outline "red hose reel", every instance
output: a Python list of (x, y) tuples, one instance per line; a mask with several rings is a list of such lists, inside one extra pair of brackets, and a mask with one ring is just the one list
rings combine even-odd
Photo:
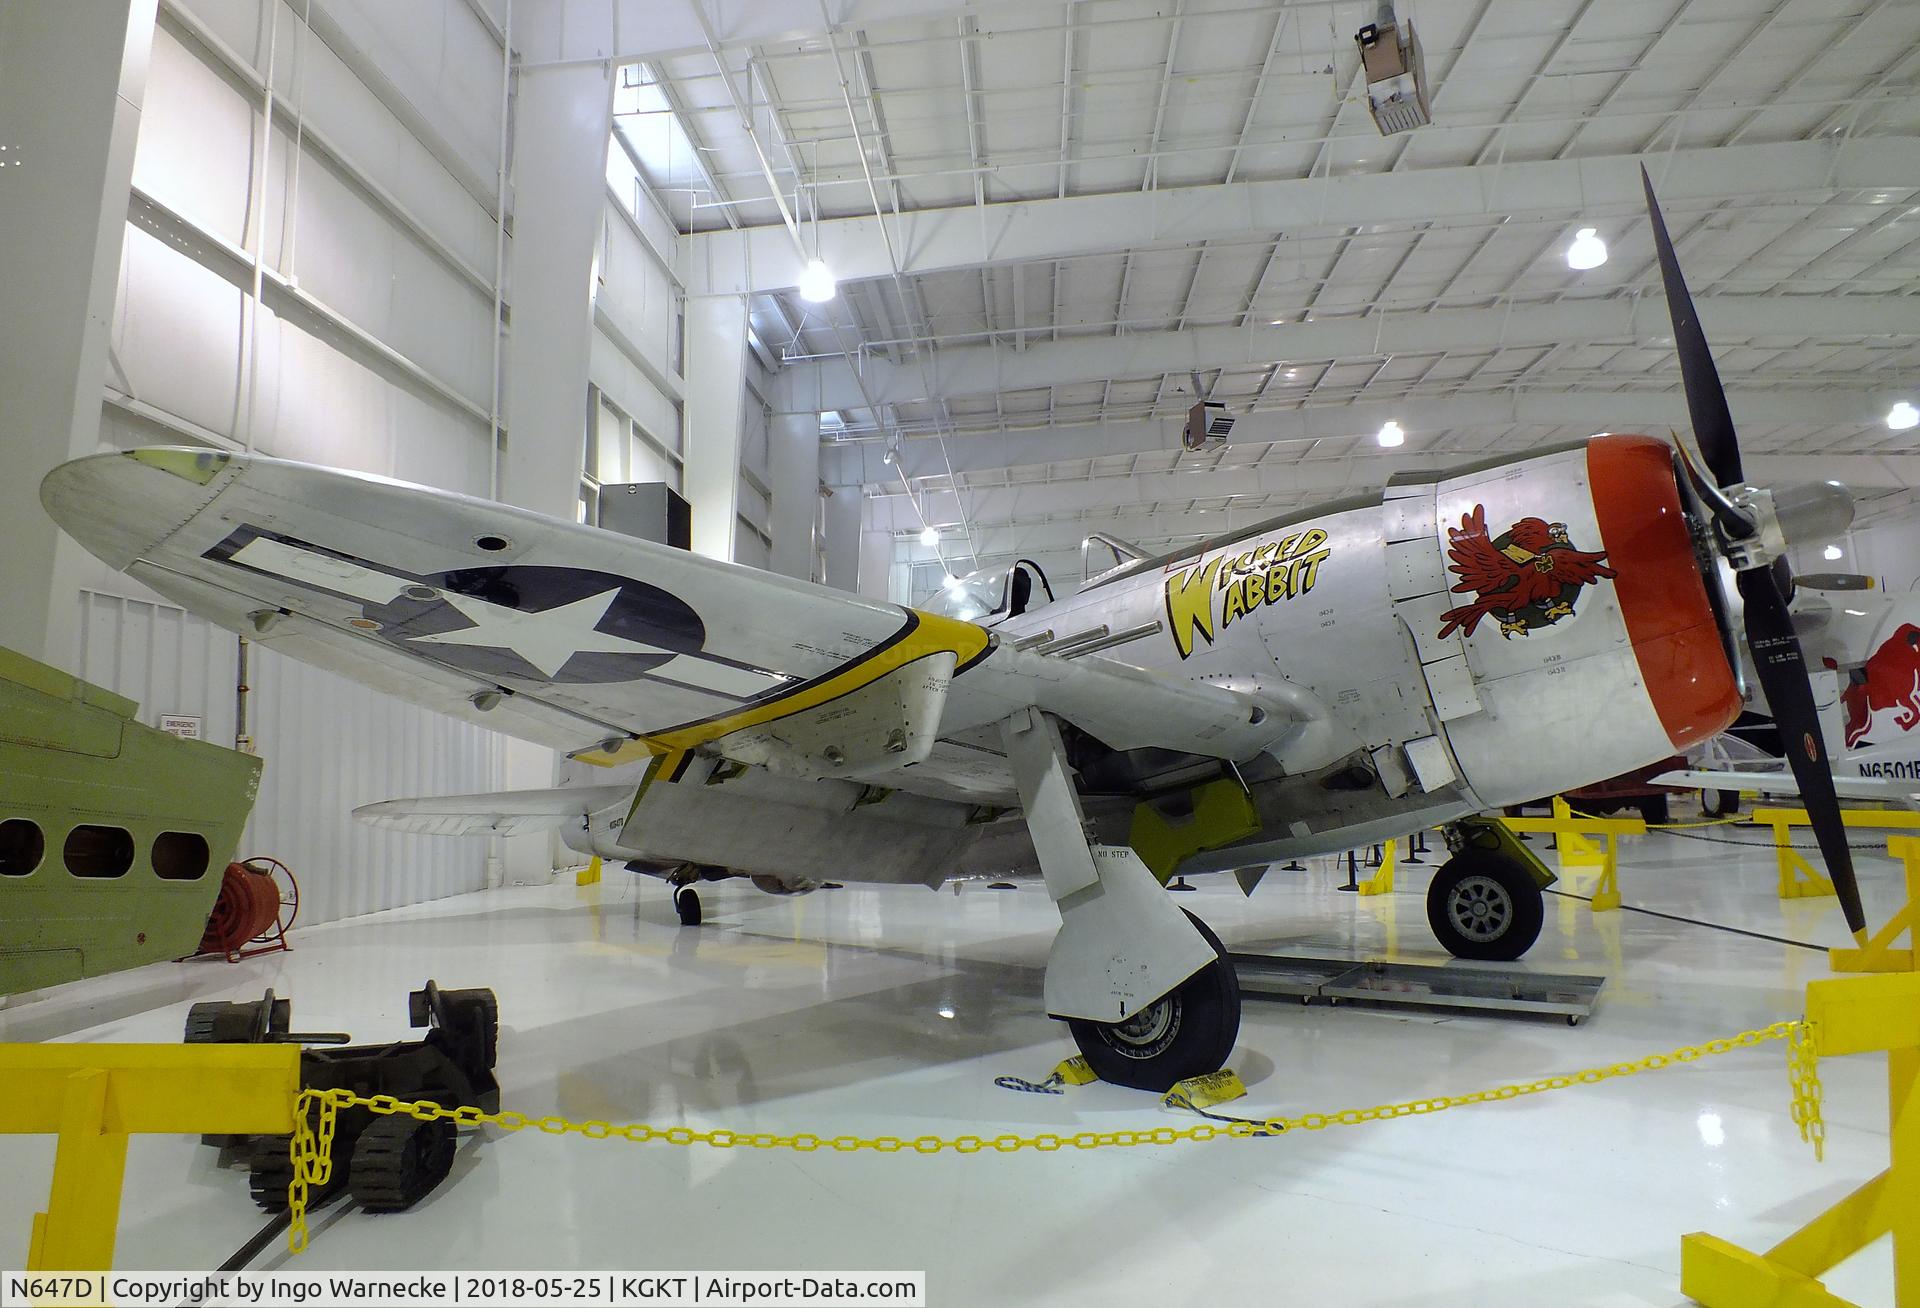
[(223, 956), (230, 962), (271, 951), (291, 948), (286, 940), (299, 908), (298, 882), (286, 865), (271, 857), (253, 857), (228, 865), (197, 952), (198, 956)]

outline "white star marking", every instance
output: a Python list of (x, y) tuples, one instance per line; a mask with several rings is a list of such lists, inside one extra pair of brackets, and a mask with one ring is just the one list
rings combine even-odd
[(619, 594), (618, 588), (610, 590), (538, 612), (521, 611), (465, 595), (441, 591), (442, 598), (476, 625), (459, 630), (407, 638), (414, 642), (502, 649), (516, 654), (551, 680), (576, 653), (597, 652), (660, 655), (672, 652), (595, 629)]

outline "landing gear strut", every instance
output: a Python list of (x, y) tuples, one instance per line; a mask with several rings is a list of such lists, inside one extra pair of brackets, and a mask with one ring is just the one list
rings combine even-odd
[(1084, 1056), (1102, 1080), (1162, 1092), (1181, 1079), (1221, 1069), (1237, 1036), (1240, 1011), (1238, 980), (1218, 940), (1194, 916), (1181, 911), (1132, 848), (1091, 844), (1057, 722), (1038, 710), (1022, 709), (1001, 724), (1001, 733), (1048, 893), (1061, 912), (1062, 926), (1049, 954), (1043, 990), (1048, 1015), (1066, 1020)]
[(1536, 942), (1544, 921), (1544, 887), (1555, 878), (1499, 823), (1482, 818), (1459, 822), (1447, 833), (1454, 855), (1436, 872), (1427, 895), (1427, 910), (1430, 925), (1439, 943), (1458, 958), (1506, 962), (1520, 957)]

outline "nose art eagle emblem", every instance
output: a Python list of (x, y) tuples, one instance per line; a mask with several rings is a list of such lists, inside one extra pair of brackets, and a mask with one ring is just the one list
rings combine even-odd
[(1445, 611), (1439, 637), (1444, 639), (1456, 629), (1470, 637), (1483, 617), (1494, 614), (1504, 639), (1547, 627), (1574, 613), (1574, 605), (1583, 588), (1617, 574), (1603, 563), (1607, 553), (1578, 550), (1571, 544), (1565, 523), (1550, 523), (1538, 517), (1523, 517), (1497, 538), (1489, 538), (1483, 505), (1476, 505), (1457, 528), (1448, 529), (1450, 570), (1462, 579), (1451, 588), (1454, 593), (1476, 593), (1474, 601)]

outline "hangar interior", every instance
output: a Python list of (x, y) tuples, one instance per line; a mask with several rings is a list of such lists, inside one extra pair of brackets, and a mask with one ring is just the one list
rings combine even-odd
[[(563, 754), (251, 642), (89, 552), (42, 508), (42, 479), (70, 459), (159, 445), (324, 465), (614, 528), (636, 483), (684, 500), (691, 551), (889, 605), (955, 613), (967, 576), (1029, 560), (1063, 597), (1102, 568), (1096, 535), (1178, 560), (1274, 520), (1466, 464), (1524, 458), (1605, 432), (1688, 433), (1691, 415), (1638, 170), (1657, 191), (1756, 486), (1844, 481), (1852, 525), (1785, 553), (1796, 575), (1863, 575), (1896, 604), (1920, 583), (1920, 6), (1905, 0), (978, 0), (107, 0), (0, 7), (0, 395), (1, 644), (265, 760), (239, 854), (272, 854), (301, 877), (295, 948), (238, 962), (162, 962), (1, 1000), (6, 1042), (175, 1041), (192, 1003), (291, 995), (297, 1027), (390, 1039), (424, 978), (498, 992), (502, 1100), (529, 1115), (868, 1137), (1152, 1129), (1158, 1101), (1110, 1084), (1021, 1096), (993, 1078), (1042, 1075), (1073, 1046), (1038, 1001), (1058, 912), (1038, 884), (846, 885), (792, 898), (717, 879), (693, 928), (658, 881), (587, 860), (552, 831), (437, 836), (354, 821), (353, 808), (398, 797), (536, 790), (585, 773)], [(1703, 1229), (1764, 1249), (1882, 1166), (1890, 1140), (1877, 1061), (1827, 1063), (1827, 1164), (1817, 1172), (1799, 1142), (1778, 1057), (1750, 1053), (1542, 1098), (1276, 1141), (979, 1159), (723, 1153), (500, 1135), (463, 1140), (450, 1184), (406, 1215), (324, 1214), (308, 1261), (320, 1266), (925, 1268), (930, 1303), (1291, 1293), (1296, 1303), (1679, 1304), (1680, 1234)], [(1618, 882), (1635, 915), (1553, 898), (1527, 969), (1604, 976), (1606, 997), (1583, 1025), (1369, 1007), (1248, 1005), (1232, 1059), (1251, 1116), (1323, 1111), (1528, 1082), (1790, 1020), (1848, 932), (1833, 898), (1780, 898), (1765, 828), (1624, 836)], [(1236, 952), (1437, 959), (1404, 835), (1394, 891), (1341, 896), (1349, 864), (1324, 853), (1248, 887), (1208, 874), (1184, 900)], [(260, 1224), (244, 1183), (190, 1137), (143, 1136), (131, 1148), (117, 1254), (121, 1266), (215, 1266)], [(1396, 21), (1421, 41), (1420, 126), (1384, 131), (1356, 31)], [(0, 1199), (0, 1266), (23, 1267), (52, 1139), (3, 1135), (0, 1158), (32, 1182)], [(1868, 918), (1883, 923), (1906, 898), (1882, 832), (1850, 830)], [(1868, 1254), (1827, 1279), (1835, 1294), (1882, 1302), (1894, 1272)], [(1231, 430), (1187, 446), (1193, 411)]]

